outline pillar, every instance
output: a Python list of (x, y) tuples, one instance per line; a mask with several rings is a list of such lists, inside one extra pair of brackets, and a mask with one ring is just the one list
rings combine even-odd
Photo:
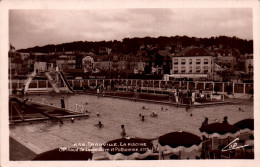
[(215, 83), (213, 81), (213, 90), (214, 92)]
[(48, 88), (48, 80), (45, 81), (46, 85), (46, 88)]
[(103, 86), (105, 86), (105, 82), (103, 78)]
[(161, 87), (161, 81), (159, 81), (159, 90)]
[(222, 83), (222, 91), (224, 94), (224, 83)]
[(187, 81), (187, 90), (189, 90), (189, 81)]
[(243, 92), (245, 95), (245, 90), (246, 84), (244, 82), (243, 87)]
[(89, 79), (87, 80), (88, 86), (90, 86), (90, 84)]
[(96, 81), (96, 87), (98, 85), (97, 82), (97, 78)]
[(76, 80), (72, 80), (72, 87), (74, 87), (74, 81)]
[(195, 91), (197, 88), (197, 82), (195, 82)]
[[(17, 80), (16, 84), (17, 82), (17, 89), (19, 89), (19, 84), (20, 80)], [(9, 80), (11, 84), (11, 88), (10, 86), (11, 90), (13, 86), (12, 85), (13, 82), (12, 79)]]
[(37, 82), (37, 88), (39, 88), (39, 81), (37, 80), (36, 84)]
[(204, 90), (206, 90), (206, 82), (204, 82)]
[(234, 95), (234, 92), (235, 84), (233, 82), (233, 86), (232, 84), (233, 88), (233, 91), (232, 89), (233, 93)]

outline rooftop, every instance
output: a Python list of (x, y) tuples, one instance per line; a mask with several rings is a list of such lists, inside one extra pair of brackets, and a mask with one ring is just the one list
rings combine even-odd
[(211, 56), (210, 53), (205, 50), (206, 49), (200, 48), (187, 48), (185, 49), (179, 53), (175, 56), (173, 57), (187, 57), (202, 56)]

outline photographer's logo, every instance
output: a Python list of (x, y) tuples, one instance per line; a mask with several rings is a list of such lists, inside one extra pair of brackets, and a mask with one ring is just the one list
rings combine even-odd
[(239, 143), (235, 142), (239, 140), (239, 138), (234, 139), (231, 143), (230, 143), (222, 149), (222, 152), (229, 151), (231, 150), (243, 148), (249, 146), (248, 144), (246, 145), (238, 146), (238, 144)]

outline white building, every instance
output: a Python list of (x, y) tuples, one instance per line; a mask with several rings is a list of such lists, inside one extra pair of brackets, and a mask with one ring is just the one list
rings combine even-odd
[(253, 72), (253, 68), (254, 64), (253, 58), (253, 54), (246, 54), (245, 65), (245, 70), (246, 74), (251, 74), (252, 76)]
[(46, 62), (38, 62), (38, 61), (34, 63), (34, 70), (37, 70), (39, 72), (46, 72), (47, 70), (47, 66)]
[(171, 76), (174, 76), (176, 73), (176, 78), (180, 77), (184, 77), (191, 78), (193, 75), (195, 79), (197, 75), (208, 79), (212, 79), (213, 75), (213, 67), (214, 69), (213, 60), (213, 56), (208, 53), (205, 49), (201, 48), (187, 48), (182, 51), (178, 54), (172, 57), (172, 65)]
[(23, 60), (31, 55), (29, 54), (31, 53), (20, 53), (22, 60)]

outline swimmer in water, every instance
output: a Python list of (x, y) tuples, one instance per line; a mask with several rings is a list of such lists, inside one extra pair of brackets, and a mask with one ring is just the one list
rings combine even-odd
[(141, 120), (144, 121), (144, 115), (142, 115)]
[(101, 123), (101, 122), (100, 120), (99, 122), (100, 123), (93, 125), (98, 127), (101, 128), (105, 126)]
[(98, 118), (100, 115), (98, 111), (97, 114)]
[(71, 122), (74, 123), (74, 118), (71, 118)]
[(159, 115), (155, 112), (154, 112), (150, 115), (153, 117), (157, 117)]
[(122, 136), (125, 136), (126, 134), (125, 130), (124, 125), (121, 125), (122, 132), (121, 133)]
[(229, 117), (225, 116), (222, 123), (227, 124), (228, 124), (228, 120), (227, 122), (228, 118)]

